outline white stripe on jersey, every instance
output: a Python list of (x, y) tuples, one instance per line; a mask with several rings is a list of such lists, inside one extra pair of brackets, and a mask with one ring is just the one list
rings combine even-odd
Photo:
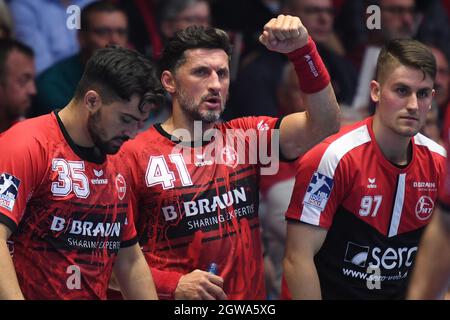
[(419, 133), (415, 136), (414, 137), (414, 141), (416, 145), (419, 145), (427, 147), (430, 151), (437, 153), (443, 156), (444, 157), (446, 157), (446, 150), (440, 145), (434, 141), (423, 135)]
[(400, 222), (401, 216), (403, 209), (404, 200), (405, 196), (405, 187), (406, 173), (403, 173), (399, 175), (397, 183), (398, 184), (397, 188), (397, 192), (395, 198), (393, 213), (392, 214), (388, 237), (391, 237), (397, 235)]
[[(324, 153), (317, 169), (318, 172), (330, 178), (333, 178), (337, 166), (344, 155), (353, 149), (370, 141), (372, 141), (366, 124), (341, 136), (330, 144)], [(304, 205), (300, 219), (303, 222), (314, 225), (319, 225), (321, 212), (320, 208), (308, 205)]]

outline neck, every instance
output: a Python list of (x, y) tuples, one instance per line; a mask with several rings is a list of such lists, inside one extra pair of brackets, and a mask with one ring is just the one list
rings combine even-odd
[(214, 127), (214, 123), (206, 123), (200, 120), (196, 121), (192, 119), (178, 106), (173, 105), (173, 109), (172, 116), (162, 124), (163, 129), (168, 133), (176, 137), (180, 140), (185, 142), (196, 141), (202, 140), (204, 132)]
[(6, 113), (4, 109), (0, 109), (0, 133), (5, 131), (11, 127), (15, 120), (11, 119)]
[(394, 164), (403, 166), (408, 164), (411, 160), (412, 156), (411, 143), (411, 137), (404, 137), (394, 132), (389, 128), (383, 126), (381, 122), (375, 114), (373, 120), (373, 130), (375, 137), (375, 139), (383, 154), (385, 158), (389, 161)]
[(76, 104), (74, 100), (71, 100), (68, 105), (61, 110), (58, 114), (66, 130), (73, 142), (79, 146), (88, 148), (95, 146), (87, 128), (88, 115), (87, 111), (84, 111), (82, 107)]

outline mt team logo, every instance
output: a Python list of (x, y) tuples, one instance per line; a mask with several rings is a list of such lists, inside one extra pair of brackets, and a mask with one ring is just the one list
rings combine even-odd
[(318, 208), (324, 210), (325, 207), (328, 200), (334, 183), (332, 179), (318, 172), (315, 172), (312, 177), (306, 192), (303, 202), (306, 205), (310, 205)]
[(419, 220), (425, 220), (429, 219), (433, 211), (434, 207), (434, 203), (432, 199), (430, 197), (426, 196), (422, 196), (418, 201), (415, 208), (416, 216)]
[(108, 179), (100, 178), (102, 177), (104, 173), (102, 169), (99, 170), (93, 169), (94, 175), (97, 177), (93, 179), (91, 179), (91, 183), (95, 185), (103, 185), (108, 183)]
[(119, 200), (123, 200), (126, 194), (126, 182), (124, 178), (121, 174), (118, 174), (116, 178), (115, 184), (117, 189)]
[(265, 120), (261, 120), (257, 125), (257, 129), (260, 131), (265, 131), (269, 130), (269, 126), (268, 124), (263, 121)]
[(221, 153), (222, 160), (225, 165), (229, 167), (234, 168), (238, 165), (239, 161), (239, 158), (237, 152), (233, 148), (229, 146), (225, 146)]
[(18, 193), (18, 189), (20, 184), (20, 180), (14, 176), (7, 173), (2, 173), (0, 176), (0, 206), (5, 208), (11, 211), (13, 210)]

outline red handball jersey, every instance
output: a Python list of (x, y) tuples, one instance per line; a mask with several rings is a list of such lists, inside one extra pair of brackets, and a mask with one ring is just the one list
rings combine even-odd
[(138, 243), (129, 205), (129, 192), (123, 167), (124, 160), (119, 157), (93, 158), (87, 149), (76, 146), (69, 137), (56, 113), (53, 113), (16, 124), (0, 138), (0, 147), (3, 152), (0, 158), (0, 222), (9, 227), (13, 232), (11, 239), (14, 243), (13, 260), (21, 289), (26, 299), (105, 299), (113, 263), (120, 247), (129, 246)]
[(444, 171), (445, 161), (445, 149), (419, 133), (412, 138), (412, 160), (406, 167), (400, 168), (389, 162), (383, 155), (375, 140), (372, 125), (373, 117), (360, 122), (343, 129), (337, 134), (327, 139), (304, 155), (301, 160), (291, 201), (286, 217), (291, 220), (298, 221), (327, 229), (328, 233), (323, 246), (315, 257), (323, 299), (395, 299), (404, 297), (408, 279), (411, 272), (422, 231), (429, 221), (434, 208)]
[(272, 155), (279, 150), (272, 134), (281, 121), (274, 118), (256, 117), (254, 118), (242, 118), (216, 125), (215, 129), (218, 134), (208, 142), (197, 146), (181, 142), (164, 131), (160, 125), (156, 125), (124, 145), (123, 151), (132, 159), (133, 193), (137, 198), (135, 213), (135, 223), (140, 243), (143, 247), (144, 254), (152, 270), (159, 297), (163, 299), (172, 299), (180, 277), (197, 269), (208, 270), (211, 263), (217, 263), (217, 274), (224, 279), (224, 291), (230, 299), (265, 299), (264, 273), (258, 214), (258, 198), (259, 176), (263, 164), (268, 164), (264, 156), (267, 149), (274, 151), (267, 153)]

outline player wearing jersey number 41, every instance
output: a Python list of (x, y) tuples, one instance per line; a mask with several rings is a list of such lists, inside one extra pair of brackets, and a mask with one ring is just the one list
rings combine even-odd
[[(266, 150), (279, 143), (281, 157), (294, 159), (327, 136), (337, 131), (339, 124), (339, 111), (327, 72), (315, 47), (299, 18), (290, 16), (280, 16), (266, 24), (259, 40), (270, 50), (285, 53), (295, 64), (301, 87), (306, 96), (306, 112), (293, 113), (281, 119), (265, 117), (241, 118), (226, 122), (219, 121), (227, 100), (230, 78), (230, 44), (225, 31), (212, 28), (190, 27), (180, 32), (167, 44), (161, 59), (161, 82), (172, 98), (172, 117), (165, 122), (154, 126), (124, 146), (124, 152), (132, 160), (130, 166), (133, 176), (133, 192), (138, 200), (135, 220), (144, 254), (152, 270), (159, 298), (171, 299), (265, 299), (264, 276), (258, 214), (258, 177), (262, 161), (258, 157), (255, 162), (247, 161), (236, 145), (242, 146), (241, 151), (247, 156), (259, 155), (260, 147)], [(202, 135), (209, 129), (215, 129), (215, 139), (208, 139)], [(206, 271), (213, 261), (217, 266), (217, 275)], [(225, 140), (225, 135), (230, 132), (235, 135), (232, 144)], [(273, 129), (279, 129), (279, 141), (272, 140)], [(244, 133), (256, 133), (254, 143)]]
[[(404, 299), (406, 287), (413, 265), (422, 232), (430, 220), (442, 182), (446, 150), (418, 132), (425, 122), (434, 93), (433, 86), (436, 73), (436, 64), (432, 53), (421, 43), (411, 40), (393, 40), (385, 46), (378, 57), (376, 77), (370, 84), (371, 98), (377, 104), (374, 116), (345, 128), (312, 149), (301, 158), (294, 190), (286, 216), (288, 220), (287, 245), (284, 263), (285, 277), (293, 299)], [(288, 293), (285, 286), (284, 297)]]

